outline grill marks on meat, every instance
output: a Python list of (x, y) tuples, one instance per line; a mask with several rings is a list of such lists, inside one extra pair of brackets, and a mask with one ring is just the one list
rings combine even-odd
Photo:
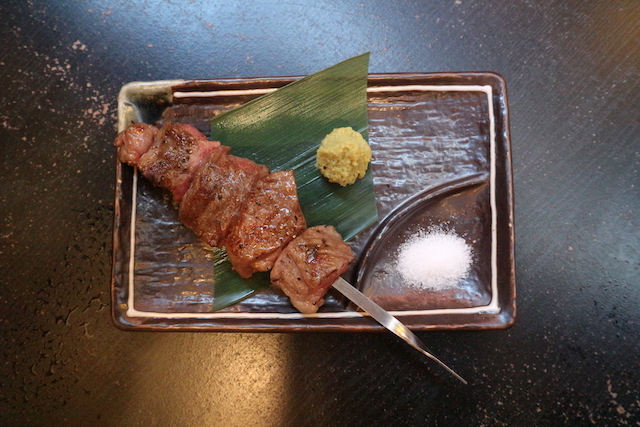
[(324, 303), (324, 296), (329, 288), (347, 269), (350, 262), (354, 260), (354, 255), (349, 245), (343, 241), (339, 233), (331, 226), (317, 226), (308, 229), (298, 236), (285, 247), (274, 265), (270, 275), (272, 283), (280, 287), (289, 298), (294, 306), (303, 313), (315, 313)]
[(238, 274), (245, 278), (250, 277), (254, 272), (270, 270), (285, 246), (300, 233), (306, 229), (306, 222), (297, 198), (297, 184), (292, 170), (274, 172), (264, 177), (258, 181), (255, 187), (246, 200), (226, 239), (225, 244), (228, 256)]
[(257, 164), (248, 159), (226, 154), (222, 154), (216, 161), (209, 161), (198, 171), (181, 204), (179, 214), (180, 220), (198, 236), (213, 247), (221, 247), (233, 221), (235, 220), (247, 197), (257, 181), (269, 173), (267, 166)]
[(177, 204), (181, 202), (197, 172), (210, 157), (213, 151), (222, 147), (218, 141), (210, 141), (193, 126), (185, 124), (174, 124), (167, 121), (155, 135), (153, 143), (145, 154), (138, 160), (137, 165), (143, 176), (157, 186), (168, 188)]

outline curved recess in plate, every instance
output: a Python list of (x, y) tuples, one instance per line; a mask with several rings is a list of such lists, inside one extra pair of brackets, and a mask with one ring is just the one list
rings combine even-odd
[[(355, 283), (360, 290), (387, 310), (424, 310), (433, 309), (474, 307), (488, 304), (491, 299), (490, 272), (489, 265), (491, 261), (487, 257), (491, 239), (490, 220), (486, 215), (478, 214), (487, 210), (489, 173), (479, 173), (470, 175), (423, 190), (403, 202), (380, 222), (365, 245), (355, 268)], [(438, 227), (462, 235), (472, 247), (473, 259), (470, 275), (457, 287), (438, 291), (419, 289), (404, 284), (399, 274), (394, 267), (394, 261), (398, 248), (413, 234), (434, 227)]]

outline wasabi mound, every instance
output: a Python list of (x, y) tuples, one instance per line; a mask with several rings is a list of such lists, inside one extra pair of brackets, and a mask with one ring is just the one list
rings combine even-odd
[(371, 148), (361, 134), (355, 131), (350, 127), (344, 127), (335, 129), (324, 138), (317, 152), (316, 159), (316, 166), (329, 181), (344, 186), (352, 184), (359, 178), (363, 178), (365, 174), (372, 157)]

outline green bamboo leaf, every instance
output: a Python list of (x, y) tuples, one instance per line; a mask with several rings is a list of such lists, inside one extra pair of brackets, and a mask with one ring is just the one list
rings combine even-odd
[(214, 302), (212, 308), (213, 311), (232, 305), (239, 301), (246, 298), (269, 285), (269, 272), (264, 272), (256, 273), (247, 279), (243, 279), (231, 268), (231, 264), (224, 249), (213, 248), (214, 262), (215, 285)]
[[(315, 155), (322, 139), (335, 128), (350, 126), (368, 140), (367, 82), (369, 57), (368, 53), (350, 59), (312, 75), (308, 76), (212, 119), (211, 124), (211, 138), (231, 147), (234, 155), (245, 157), (266, 165), (272, 170), (293, 169), (297, 180), (300, 203), (309, 226), (322, 225), (333, 225), (347, 241), (378, 220), (373, 185), (373, 178), (370, 168), (364, 178), (349, 186), (344, 187), (327, 181), (315, 166)], [(269, 285), (268, 274), (255, 275), (249, 280), (243, 279), (233, 272), (223, 250), (215, 250), (215, 278), (216, 284), (214, 310), (234, 303)]]

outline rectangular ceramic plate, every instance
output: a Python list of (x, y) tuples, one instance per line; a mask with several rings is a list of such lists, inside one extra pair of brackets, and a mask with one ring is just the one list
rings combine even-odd
[[(500, 76), (490, 73), (464, 73), (460, 74), (379, 74), (369, 76), (369, 141), (373, 151), (374, 186), (381, 222), (350, 242), (359, 258), (346, 278), (414, 330), (508, 328), (515, 320), (515, 281), (512, 172), (505, 83)], [(215, 290), (211, 251), (178, 221), (176, 210), (164, 190), (153, 187), (130, 167), (117, 162), (112, 283), (113, 318), (118, 328), (138, 330), (278, 331), (370, 331), (383, 330), (376, 322), (350, 305), (332, 289), (327, 295), (325, 304), (316, 315), (298, 314), (279, 290), (272, 287), (222, 311), (210, 312)], [(192, 124), (209, 136), (209, 119), (297, 79), (288, 77), (208, 80), (136, 82), (125, 85), (120, 92), (118, 108), (119, 131), (135, 120), (155, 124), (167, 120)], [(472, 268), (467, 278), (456, 288), (437, 291), (406, 286), (393, 270), (396, 246), (413, 233), (430, 226), (443, 227), (464, 237), (473, 250)]]

